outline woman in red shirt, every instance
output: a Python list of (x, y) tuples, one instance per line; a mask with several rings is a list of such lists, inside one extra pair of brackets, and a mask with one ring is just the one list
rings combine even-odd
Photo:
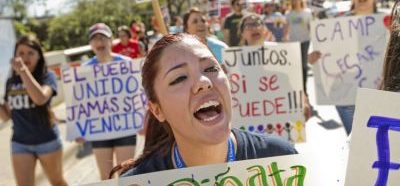
[(129, 57), (133, 59), (136, 58), (142, 57), (144, 55), (143, 54), (140, 49), (140, 47), (138, 41), (131, 39), (131, 34), (130, 29), (126, 26), (120, 26), (118, 29), (118, 36), (120, 40), (119, 42), (112, 47), (112, 52), (124, 55)]

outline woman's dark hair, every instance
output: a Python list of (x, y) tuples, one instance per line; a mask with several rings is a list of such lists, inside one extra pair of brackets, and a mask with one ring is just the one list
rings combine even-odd
[(399, 11), (397, 11), (397, 6), (400, 6), (399, 1), (396, 1), (393, 7), (391, 15), (391, 19), (390, 36), (386, 52), (384, 61), (383, 74), (383, 80), (380, 89), (388, 91), (396, 91), (396, 92), (400, 91), (400, 34), (400, 30)]
[[(14, 55), (14, 57), (17, 57), (17, 50), (20, 45), (24, 45), (29, 47), (33, 49), (38, 52), (39, 56), (39, 58), (35, 68), (32, 74), (36, 81), (41, 85), (44, 83), (44, 80), (48, 74), (47, 67), (45, 60), (44, 53), (41, 47), (40, 43), (35, 36), (31, 35), (25, 35), (27, 36), (22, 36), (18, 41), (15, 46)], [(37, 109), (33, 109), (34, 114), (37, 114), (43, 116), (43, 120), (41, 121), (36, 121), (34, 122), (42, 123), (46, 123), (49, 127), (54, 123), (55, 119), (54, 113), (51, 111), (50, 107), (46, 104), (42, 105), (36, 105)], [(6, 91), (10, 90), (12, 82), (14, 82), (20, 79), (19, 75), (17, 75), (15, 71), (12, 71), (12, 75), (7, 82), (6, 87)]]
[(186, 32), (187, 32), (188, 26), (188, 22), (191, 14), (196, 13), (202, 14), (202, 12), (196, 7), (192, 7), (190, 10), (183, 15), (183, 31)]
[[(32, 35), (28, 35), (26, 36), (22, 36), (18, 41), (15, 46), (14, 55), (15, 58), (17, 54), (17, 48), (21, 45), (25, 45), (33, 49), (38, 52), (39, 56), (39, 59), (37, 64), (32, 74), (34, 77), (39, 83), (39, 84), (43, 83), (43, 78), (44, 80), (46, 73), (47, 75), (47, 68), (45, 60), (44, 54), (39, 41)], [(12, 78), (18, 77), (14, 70), (12, 73)]]
[(131, 32), (128, 26), (124, 25), (119, 27), (118, 27), (117, 31), (120, 32), (122, 31), (126, 33), (130, 39), (132, 37)]
[(240, 0), (231, 0), (231, 5), (232, 7), (235, 3), (236, 2)]
[[(145, 116), (144, 125), (146, 127), (145, 142), (143, 153), (138, 159), (134, 161), (131, 159), (113, 168), (110, 174), (110, 179), (116, 172), (121, 171), (121, 174), (134, 167), (138, 165), (150, 156), (156, 152), (166, 155), (172, 147), (172, 146), (175, 141), (172, 130), (167, 122), (162, 122), (158, 121), (156, 117), (149, 111), (147, 111)], [(166, 35), (158, 41), (156, 43), (146, 57), (145, 61), (142, 68), (142, 85), (145, 92), (148, 100), (154, 103), (158, 103), (158, 99), (154, 89), (154, 83), (156, 76), (158, 72), (158, 65), (161, 58), (165, 49), (173, 44), (177, 43), (181, 41), (185, 38), (196, 38), (195, 36), (183, 33), (179, 33), (173, 34)]]

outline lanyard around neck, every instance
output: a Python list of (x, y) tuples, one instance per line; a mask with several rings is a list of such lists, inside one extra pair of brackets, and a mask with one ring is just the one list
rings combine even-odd
[[(173, 154), (175, 162), (175, 166), (179, 169), (180, 168), (185, 168), (186, 166), (177, 147), (176, 141), (173, 148)], [(229, 162), (235, 161), (236, 157), (235, 158), (235, 153), (233, 140), (229, 137), (228, 142), (228, 148), (227, 159), (226, 157), (228, 163)]]

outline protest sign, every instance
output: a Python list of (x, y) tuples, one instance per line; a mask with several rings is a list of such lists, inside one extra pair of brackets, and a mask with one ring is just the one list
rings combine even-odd
[(351, 186), (354, 185), (400, 185), (400, 146), (400, 104), (400, 94), (395, 92), (390, 92), (368, 89), (359, 89), (357, 95), (355, 112), (351, 139), (350, 148), (345, 185)]
[(66, 105), (67, 118), (67, 139), (72, 140), (81, 137), (89, 141), (112, 139), (126, 136), (134, 134), (143, 127), (144, 114), (146, 109), (146, 97), (141, 85), (141, 68), (142, 59), (137, 59), (133, 61), (110, 62), (102, 65), (98, 64), (90, 66), (72, 67), (67, 67), (63, 68), (61, 73)]
[(10, 61), (13, 56), (16, 39), (15, 33), (13, 27), (12, 20), (2, 19), (0, 19), (0, 52), (1, 50), (0, 59), (0, 75), (1, 73), (0, 80), (0, 104), (4, 101), (3, 99), (5, 91), (5, 84), (9, 74), (10, 70)]
[(304, 101), (300, 47), (299, 43), (272, 43), (263, 46), (245, 47), (239, 47), (226, 49), (223, 54), (224, 63), (228, 69), (228, 77), (230, 81), (231, 87), (233, 111), (233, 117), (232, 121), (233, 127), (261, 133), (276, 135), (293, 142), (301, 142), (305, 141), (305, 132), (303, 112)]
[(356, 91), (357, 87), (373, 88), (377, 88), (381, 81), (381, 75), (388, 33), (384, 25), (384, 14), (375, 14), (367, 16), (357, 16), (311, 21), (311, 37), (313, 49), (322, 53), (320, 60), (314, 65), (315, 87), (317, 98), (317, 104), (342, 105), (353, 105), (355, 101)]
[(208, 8), (207, 7), (208, 12), (208, 16), (212, 17), (213, 16), (220, 16), (221, 10), (221, 2), (217, 0), (208, 0), (207, 6)]
[(327, 184), (326, 178), (323, 183), (321, 178), (325, 175), (318, 166), (317, 162), (310, 158), (303, 155), (290, 155), (268, 158), (251, 160), (247, 160), (228, 163), (171, 170), (146, 174), (123, 178), (111, 180), (93, 184), (87, 186), (98, 186), (121, 185), (140, 186), (157, 185), (180, 186), (209, 186), (213, 185), (220, 186), (242, 186), (246, 185), (253, 186), (266, 186), (271, 185), (280, 186), (327, 185), (333, 184)]

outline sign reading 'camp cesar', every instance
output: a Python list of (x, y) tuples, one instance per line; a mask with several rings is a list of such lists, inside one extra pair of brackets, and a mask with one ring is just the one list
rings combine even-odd
[(117, 138), (134, 134), (142, 128), (144, 117), (146, 101), (146, 97), (141, 86), (140, 66), (141, 60), (125, 61), (108, 63), (103, 65), (84, 66), (73, 68), (64, 68), (62, 71), (62, 80), (65, 97), (67, 116), (67, 139), (72, 140), (81, 137), (87, 140), (92, 141)]
[(380, 85), (383, 61), (388, 33), (383, 23), (384, 18), (384, 14), (375, 14), (377, 15), (347, 17), (314, 21), (311, 24), (311, 37), (313, 49), (321, 52), (322, 56), (314, 67), (317, 101), (318, 104), (342, 105), (354, 105), (357, 87), (376, 88)]
[(304, 94), (303, 89), (300, 47), (299, 43), (272, 43), (262, 46), (229, 48), (224, 51), (223, 56), (224, 63), (228, 69), (228, 76), (230, 81), (231, 87), (233, 111), (233, 119), (232, 123), (234, 127), (256, 132), (276, 135), (290, 141), (299, 142), (305, 141), (305, 133), (303, 112), (304, 102)]

